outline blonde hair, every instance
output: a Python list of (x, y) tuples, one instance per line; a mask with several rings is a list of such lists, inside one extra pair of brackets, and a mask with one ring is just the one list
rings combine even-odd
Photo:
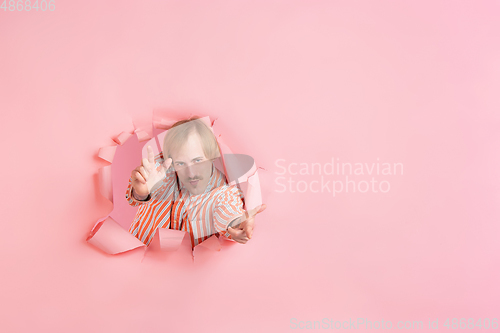
[(188, 139), (189, 135), (196, 132), (199, 135), (203, 151), (207, 159), (214, 159), (220, 156), (218, 145), (215, 137), (211, 129), (198, 117), (194, 115), (194, 117), (176, 122), (168, 131), (164, 139), (163, 146), (163, 155), (165, 159), (171, 158), (171, 153), (181, 148)]

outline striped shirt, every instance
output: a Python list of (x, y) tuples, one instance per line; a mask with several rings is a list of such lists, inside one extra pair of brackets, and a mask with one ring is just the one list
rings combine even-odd
[[(130, 178), (126, 194), (126, 198), (131, 206), (139, 206), (137, 213), (129, 229), (130, 233), (147, 245), (151, 242), (157, 228), (167, 228), (185, 231), (190, 233), (192, 248), (215, 234), (231, 239), (230, 235), (227, 231), (227, 227), (230, 222), (244, 214), (243, 205), (243, 195), (240, 189), (235, 186), (228, 186), (225, 175), (212, 165), (212, 174), (204, 194), (192, 195), (178, 180), (172, 165), (161, 184), (151, 195), (147, 201), (137, 201), (132, 194), (132, 183)], [(163, 160), (162, 152), (154, 158), (158, 170)]]

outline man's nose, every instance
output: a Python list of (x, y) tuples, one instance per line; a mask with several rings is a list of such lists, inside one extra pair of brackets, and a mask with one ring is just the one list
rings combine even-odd
[(187, 167), (186, 165), (186, 173), (189, 178), (193, 178), (195, 175), (194, 169), (192, 165), (188, 165)]

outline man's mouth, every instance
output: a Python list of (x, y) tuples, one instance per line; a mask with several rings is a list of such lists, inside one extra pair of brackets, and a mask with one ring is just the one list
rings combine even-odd
[(192, 186), (196, 186), (198, 184), (199, 180), (197, 179), (198, 180), (193, 180), (189, 182)]

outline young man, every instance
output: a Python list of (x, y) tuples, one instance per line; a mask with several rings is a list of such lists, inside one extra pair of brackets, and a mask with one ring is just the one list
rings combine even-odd
[(192, 247), (196, 246), (215, 233), (244, 245), (251, 237), (254, 224), (254, 216), (265, 209), (265, 204), (249, 212), (244, 212), (241, 191), (235, 186), (228, 186), (225, 175), (213, 166), (213, 160), (220, 156), (217, 142), (210, 128), (198, 118), (178, 122), (168, 131), (163, 144), (163, 152), (155, 157), (151, 147), (148, 147), (148, 158), (142, 160), (142, 165), (133, 170), (125, 196), (131, 206), (140, 206), (129, 232), (148, 246), (158, 228), (167, 228), (186, 231), (190, 234)]

